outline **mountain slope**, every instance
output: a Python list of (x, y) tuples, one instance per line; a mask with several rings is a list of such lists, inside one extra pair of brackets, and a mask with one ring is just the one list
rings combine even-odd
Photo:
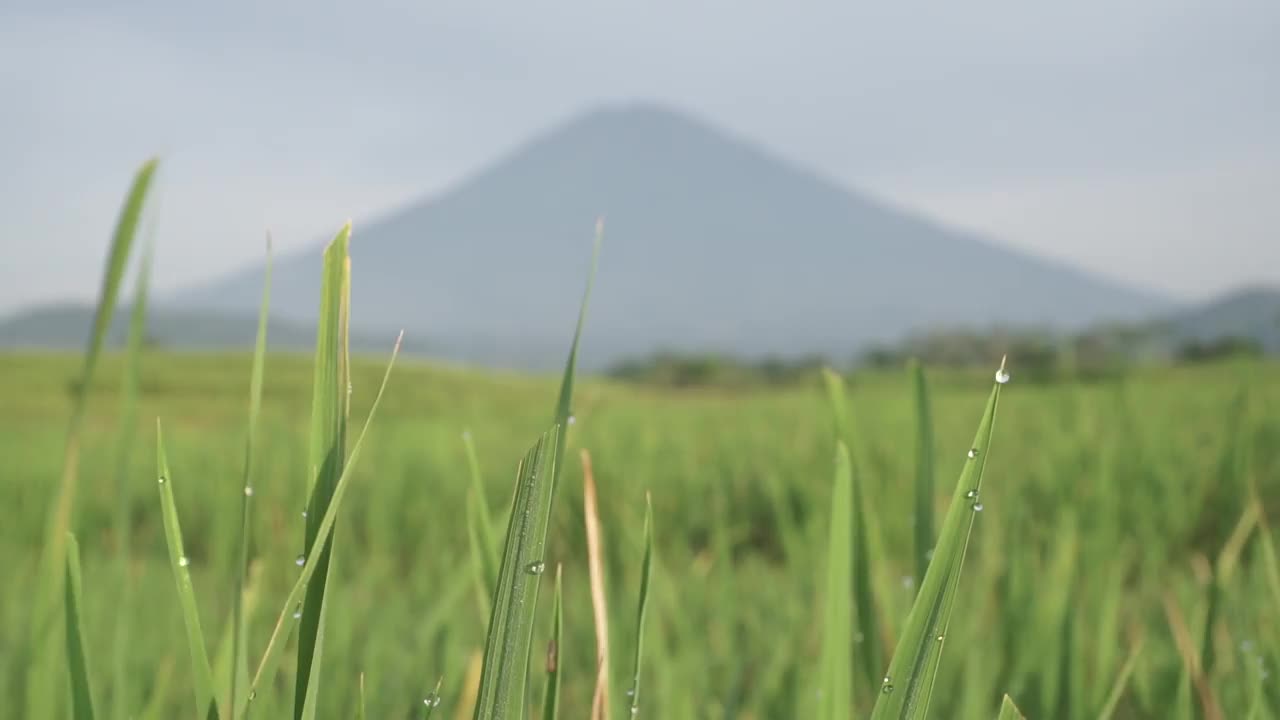
[(1232, 338), (1245, 338), (1255, 340), (1266, 353), (1280, 353), (1280, 289), (1253, 287), (1239, 290), (1169, 316), (1159, 323), (1158, 327), (1173, 343), (1208, 342)]
[[(594, 111), (545, 134), (449, 192), (367, 225), (356, 222), (353, 238), (353, 329), (399, 328), (441, 339), (451, 347), (485, 348), (474, 360), (526, 367), (557, 363), (572, 326), (589, 259), (594, 218), (606, 216), (606, 236), (591, 313), (589, 355), (598, 363), (655, 348), (728, 351), (744, 355), (822, 353), (844, 356), (872, 340), (892, 339), (913, 328), (953, 324), (1046, 324), (1069, 329), (1100, 319), (1136, 319), (1167, 307), (1163, 300), (1058, 264), (1021, 254), (883, 206), (681, 114), (644, 105)], [(311, 319), (318, 294), (320, 244), (306, 253), (278, 259), (273, 280), (273, 311), (292, 319)], [(167, 298), (168, 306), (242, 312), (256, 307), (262, 270), (251, 268)]]

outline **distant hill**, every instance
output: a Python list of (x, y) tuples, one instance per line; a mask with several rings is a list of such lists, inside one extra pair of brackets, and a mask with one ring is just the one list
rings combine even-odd
[[(1166, 299), (895, 210), (682, 113), (647, 105), (627, 105), (590, 112), (544, 134), (452, 189), (370, 223), (356, 222), (353, 237), (353, 331), (408, 328), (410, 336), (435, 338), (450, 357), (489, 364), (542, 369), (562, 363), (586, 274), (595, 219), (603, 215), (608, 223), (583, 359), (596, 366), (656, 350), (724, 352), (741, 356), (851, 355), (872, 341), (892, 341), (915, 328), (998, 323), (1078, 328), (1099, 320), (1135, 320), (1170, 308)], [(200, 311), (232, 316), (251, 315), (259, 300), (263, 268), (254, 266), (156, 300), (164, 310)], [(272, 308), (283, 320), (310, 322), (315, 315), (323, 237), (314, 248), (275, 260)]]
[(1163, 318), (1155, 324), (1158, 334), (1178, 345), (1190, 342), (1210, 342), (1232, 338), (1244, 338), (1256, 341), (1265, 352), (1272, 354), (1280, 353), (1280, 289), (1252, 287), (1230, 293), (1198, 306), (1188, 308)]

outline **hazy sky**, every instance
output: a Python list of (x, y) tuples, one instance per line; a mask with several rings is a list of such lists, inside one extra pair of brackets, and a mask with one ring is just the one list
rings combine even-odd
[(1280, 283), (1280, 6), (1276, 0), (1128, 0), (1124, 2), (760, 2), (743, 0), (503, 3), (420, 0), (257, 2), (0, 0), (0, 213), (6, 225), (0, 262), (0, 313), (25, 303), (94, 295), (105, 245), (130, 174), (146, 156), (161, 155), (157, 285), (169, 289), (260, 257), (266, 228), (284, 248), (313, 242), (351, 216), (359, 224), (411, 199), (458, 181), (538, 131), (601, 103), (646, 99), (682, 108), (801, 161), (839, 182), (993, 238), (1185, 298), (1204, 297), (1245, 282)]

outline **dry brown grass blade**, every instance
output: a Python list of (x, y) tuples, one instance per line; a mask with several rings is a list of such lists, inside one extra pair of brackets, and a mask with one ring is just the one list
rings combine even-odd
[(597, 671), (595, 688), (592, 701), (591, 720), (608, 720), (609, 715), (608, 708), (609, 666), (608, 619), (596, 488), (589, 451), (583, 447), (580, 452), (584, 483), (584, 513), (589, 565), (589, 578), (595, 628), (597, 656)]
[(1205, 720), (1223, 720), (1223, 715), (1212, 689), (1201, 669), (1198, 653), (1188, 625), (1176, 598), (1170, 592), (1166, 592), (1163, 597), (1164, 609), (1177, 647), (1201, 701)]

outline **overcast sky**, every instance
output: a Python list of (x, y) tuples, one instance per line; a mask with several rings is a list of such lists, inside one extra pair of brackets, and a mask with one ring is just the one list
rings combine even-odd
[(0, 214), (5, 223), (0, 264), (0, 313), (31, 302), (94, 296), (109, 233), (132, 170), (149, 155), (160, 154), (157, 285), (170, 289), (260, 257), (266, 229), (286, 249), (313, 242), (351, 216), (356, 224), (460, 180), (537, 132), (601, 103), (644, 99), (682, 108), (811, 166), (832, 179), (959, 227), (1179, 297), (1202, 298), (1244, 283), (1280, 283), (1280, 1), (1128, 0), (1124, 2), (763, 2), (743, 0), (503, 3), (418, 0), (256, 2), (0, 0)]

